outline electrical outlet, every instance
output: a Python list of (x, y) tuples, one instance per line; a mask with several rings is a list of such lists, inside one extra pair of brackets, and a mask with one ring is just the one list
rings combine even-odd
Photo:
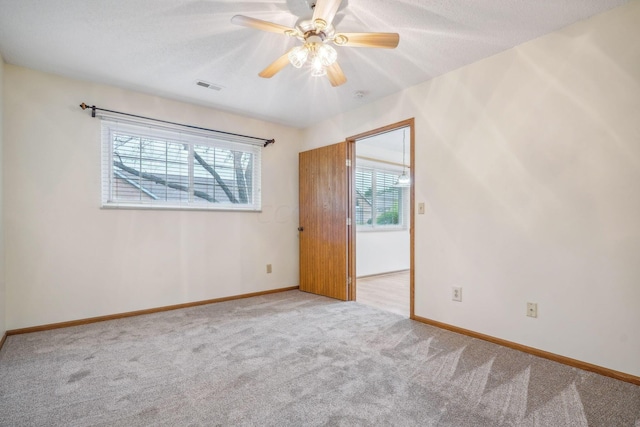
[(528, 317), (537, 318), (537, 303), (532, 303), (528, 302), (527, 305), (527, 315)]
[(272, 264), (267, 264), (266, 267), (266, 272), (268, 273), (272, 273)]
[(461, 302), (462, 300), (462, 287), (452, 287), (452, 300), (455, 301)]

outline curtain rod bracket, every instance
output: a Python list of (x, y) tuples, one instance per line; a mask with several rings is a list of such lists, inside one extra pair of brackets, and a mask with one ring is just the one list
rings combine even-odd
[(267, 147), (269, 144), (273, 144), (275, 143), (275, 139), (269, 139), (271, 140), (266, 140), (263, 146), (263, 147)]
[(84, 102), (79, 105), (84, 111), (87, 108), (91, 108), (92, 111), (91, 116), (95, 118), (96, 116), (96, 107), (95, 105), (90, 107), (88, 106), (87, 106)]

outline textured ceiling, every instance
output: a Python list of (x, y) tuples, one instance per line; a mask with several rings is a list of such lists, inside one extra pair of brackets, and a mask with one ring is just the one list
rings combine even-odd
[[(400, 44), (396, 50), (338, 47), (338, 60), (348, 80), (346, 84), (333, 89), (327, 79), (311, 77), (307, 70), (288, 67), (269, 80), (258, 77), (260, 71), (298, 42), (292, 38), (230, 24), (232, 15), (241, 14), (292, 27), (309, 10), (306, 0), (241, 1), (225, 0), (0, 0), (0, 53), (8, 63), (80, 79), (108, 84), (212, 107), (291, 126), (302, 127), (432, 78), (627, 2), (622, 0), (344, 0), (334, 23), (339, 32), (396, 32), (400, 34)], [(223, 87), (220, 91), (202, 88), (195, 84), (199, 79)]]

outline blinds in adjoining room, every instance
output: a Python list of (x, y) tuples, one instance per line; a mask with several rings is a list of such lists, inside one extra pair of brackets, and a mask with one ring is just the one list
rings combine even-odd
[(356, 167), (355, 177), (356, 199), (356, 224), (360, 229), (373, 228), (405, 228), (404, 204), (406, 189), (396, 185), (398, 178), (398, 172), (372, 166)]

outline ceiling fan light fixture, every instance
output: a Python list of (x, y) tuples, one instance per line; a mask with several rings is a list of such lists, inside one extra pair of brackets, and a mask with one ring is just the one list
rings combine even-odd
[(312, 43), (309, 50), (310, 50), (312, 55), (311, 60), (312, 76), (318, 77), (327, 75), (327, 68), (336, 62), (337, 57), (337, 53), (333, 47), (322, 43)]
[(312, 74), (313, 77), (319, 77), (324, 76), (327, 74), (326, 67), (320, 58), (317, 55), (312, 58), (311, 62)]
[(290, 63), (296, 68), (301, 68), (306, 62), (309, 55), (309, 51), (308, 46), (304, 45), (302, 46), (298, 46), (294, 48), (289, 52), (288, 57)]
[(337, 54), (336, 50), (332, 47), (326, 44), (321, 44), (316, 47), (315, 53), (315, 58), (319, 59), (323, 66), (327, 67), (331, 65), (335, 62), (337, 58)]

